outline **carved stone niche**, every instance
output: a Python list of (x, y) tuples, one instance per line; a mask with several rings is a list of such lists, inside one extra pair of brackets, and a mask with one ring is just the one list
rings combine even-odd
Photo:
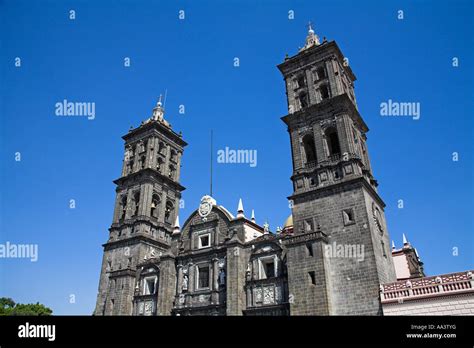
[(346, 175), (351, 174), (353, 173), (353, 169), (352, 164), (349, 164), (344, 166), (344, 171)]
[(324, 172), (319, 173), (319, 177), (321, 182), (327, 181), (328, 179), (328, 177), (326, 171), (322, 171)]

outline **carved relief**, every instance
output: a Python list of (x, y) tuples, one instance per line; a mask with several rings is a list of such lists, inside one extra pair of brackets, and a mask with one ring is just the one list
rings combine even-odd
[(263, 290), (263, 304), (273, 304), (275, 301), (275, 297), (274, 290), (273, 286), (265, 286)]
[(319, 123), (321, 127), (322, 133), (320, 134), (324, 135), (325, 129), (332, 126), (332, 127), (336, 127), (337, 117), (335, 116), (332, 118), (328, 118), (320, 121), (320, 123)]

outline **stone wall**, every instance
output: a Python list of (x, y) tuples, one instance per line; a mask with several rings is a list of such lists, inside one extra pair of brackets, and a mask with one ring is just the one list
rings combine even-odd
[(432, 315), (474, 315), (474, 293), (456, 296), (448, 296), (436, 298), (408, 301), (400, 303), (396, 302), (392, 303), (383, 304), (383, 314), (388, 316), (401, 315), (421, 315), (425, 316)]

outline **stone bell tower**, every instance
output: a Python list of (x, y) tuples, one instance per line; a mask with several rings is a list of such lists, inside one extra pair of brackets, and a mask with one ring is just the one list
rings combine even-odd
[(168, 312), (169, 305), (158, 301), (162, 282), (169, 288), (169, 282), (173, 282), (173, 276), (158, 267), (150, 267), (150, 274), (140, 283), (139, 276), (143, 270), (145, 261), (159, 259), (161, 255), (170, 256), (169, 250), (171, 246), (173, 227), (178, 215), (179, 203), (184, 187), (179, 184), (181, 155), (186, 144), (181, 135), (174, 132), (169, 124), (164, 118), (164, 111), (160, 98), (150, 118), (142, 123), (138, 128), (132, 129), (123, 137), (125, 141), (125, 155), (121, 177), (113, 182), (117, 185), (114, 215), (108, 240), (104, 245), (104, 250), (95, 315), (132, 315), (134, 296), (139, 295), (135, 302), (141, 299), (146, 299), (146, 309), (149, 314), (161, 314), (161, 307), (166, 308), (163, 312)]
[(282, 119), (288, 127), (292, 152), (293, 172), (292, 176), (293, 192), (291, 196), (294, 231), (284, 242), (288, 249), (287, 259), (289, 279), (290, 310), (292, 315), (380, 315), (379, 284), (396, 280), (393, 263), (390, 253), (389, 238), (384, 215), (384, 203), (377, 192), (377, 183), (372, 174), (366, 142), (367, 126), (358, 111), (354, 91), (354, 82), (356, 78), (336, 42), (321, 41), (310, 26), (304, 47), (294, 57), (288, 57), (278, 67), (285, 80), (289, 114)]

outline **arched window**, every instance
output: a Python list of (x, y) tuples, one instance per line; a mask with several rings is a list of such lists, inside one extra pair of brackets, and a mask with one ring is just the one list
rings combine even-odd
[(329, 156), (338, 155), (340, 155), (340, 148), (338, 136), (337, 131), (335, 128), (331, 127), (326, 130), (325, 134), (327, 146), (328, 146)]
[(325, 68), (321, 66), (317, 70), (317, 74), (318, 80), (319, 80), (323, 79), (327, 77)]
[(297, 85), (297, 88), (301, 88), (305, 86), (305, 82), (304, 75), (302, 75), (298, 77), (296, 81)]
[(305, 154), (306, 163), (309, 163), (316, 162), (315, 144), (313, 136), (309, 134), (308, 134), (303, 137), (303, 146)]
[(171, 201), (167, 201), (166, 205), (165, 214), (165, 222), (170, 224), (172, 223), (171, 218), (172, 220), (172, 215), (174, 207), (172, 202)]
[(160, 198), (158, 194), (153, 194), (152, 198), (151, 209), (150, 215), (153, 217), (158, 218), (158, 211), (160, 203)]
[(140, 192), (136, 192), (134, 195), (134, 212), (133, 216), (137, 216), (139, 211), (140, 196)]
[(328, 85), (324, 84), (320, 86), (320, 92), (321, 100), (325, 100), (325, 99), (329, 98), (329, 90)]

